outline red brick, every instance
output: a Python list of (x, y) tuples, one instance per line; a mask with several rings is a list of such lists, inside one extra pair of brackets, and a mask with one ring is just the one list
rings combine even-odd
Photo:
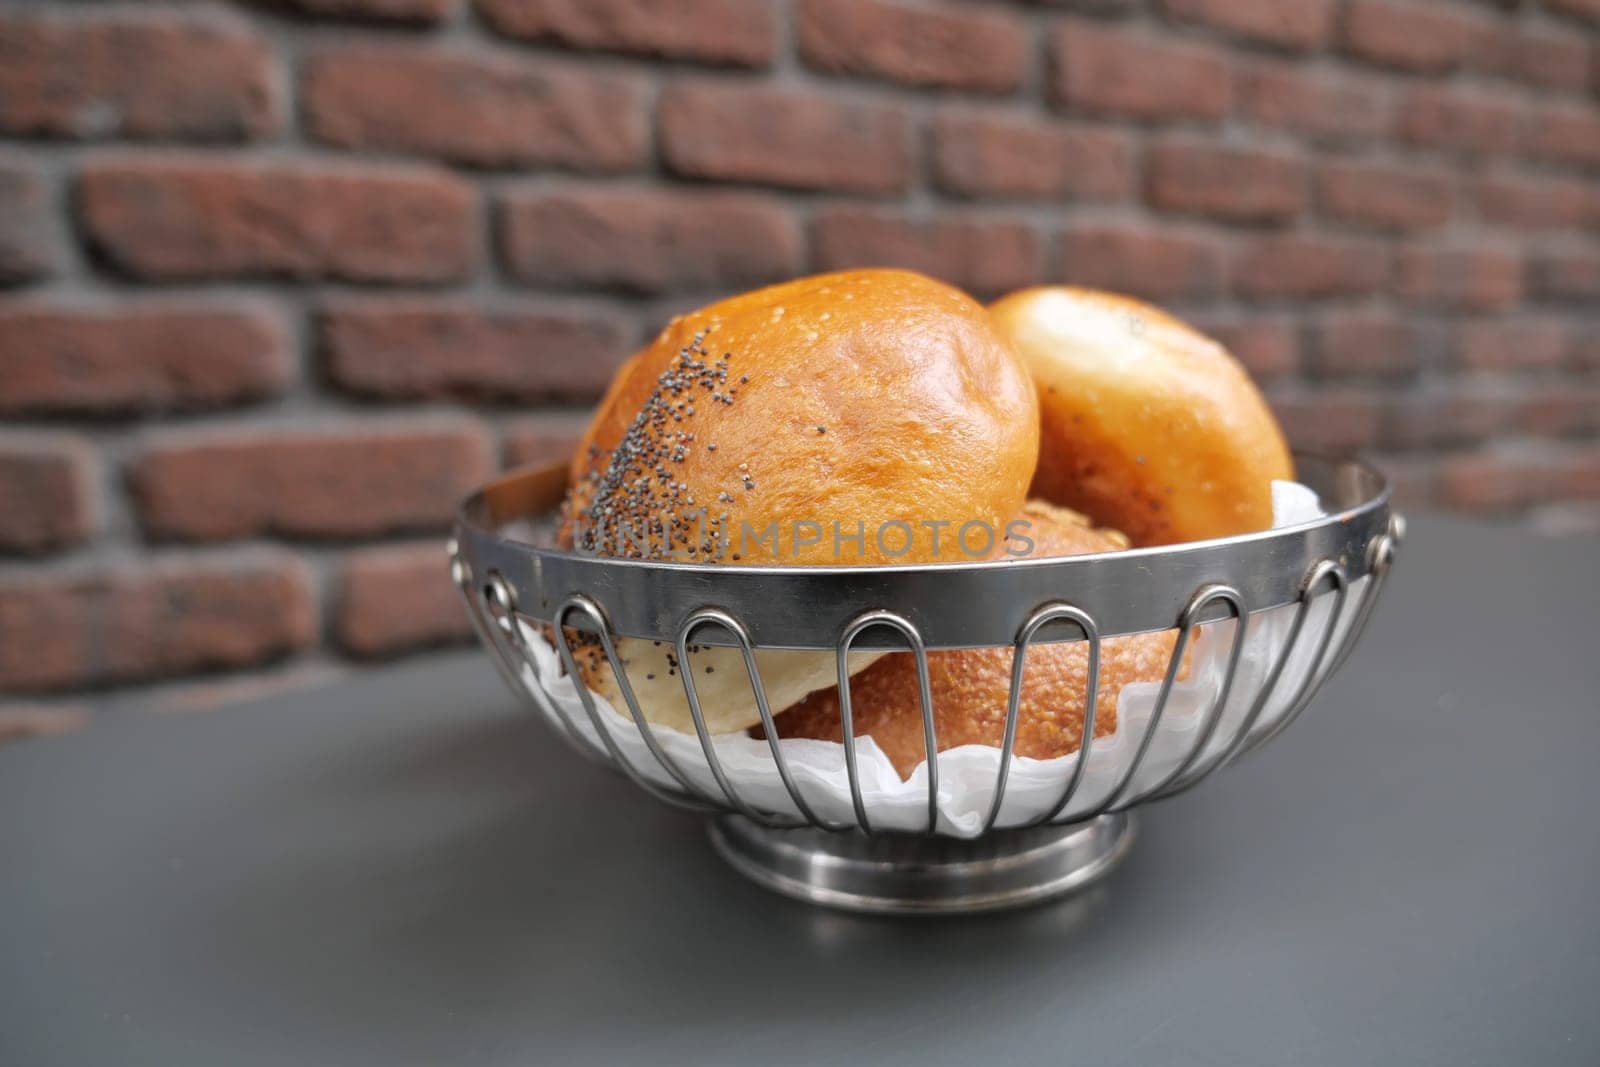
[(1523, 289), (1523, 263), (1521, 257), (1509, 251), (1485, 247), (1458, 246), (1454, 247), (1414, 247), (1403, 250), (1400, 256), (1397, 275), (1399, 292), (1404, 299), (1416, 305), (1460, 309), (1496, 310), (1511, 306), (1520, 300)]
[(50, 194), (43, 177), (33, 169), (0, 163), (0, 288), (26, 284), (48, 278), (56, 272), (59, 263), (57, 226), (51, 216)]
[(1439, 84), (1419, 83), (1402, 98), (1397, 121), (1401, 137), (1415, 145), (1478, 154), (1503, 154), (1512, 151), (1518, 143), (1519, 131), (1524, 120), (1524, 108), (1502, 94), (1456, 88)]
[(684, 177), (777, 185), (785, 187), (870, 192), (894, 192), (908, 187), (912, 168), (910, 132), (904, 111), (894, 106), (842, 100), (752, 85), (683, 83), (670, 86), (662, 93), (658, 116), (662, 156), (669, 169)]
[(477, 9), (494, 30), (509, 37), (554, 42), (571, 48), (696, 61), (720, 65), (762, 67), (769, 65), (775, 53), (776, 19), (768, 0), (477, 0)]
[(511, 274), (523, 282), (554, 287), (615, 288), (644, 293), (693, 290), (745, 288), (794, 276), (804, 259), (799, 227), (786, 205), (771, 198), (728, 192), (679, 192), (575, 188), (566, 190), (513, 192), (504, 199), (500, 219), (501, 252)]
[(1490, 37), (1478, 60), (1478, 66), (1490, 72), (1535, 86), (1583, 92), (1590, 84), (1590, 45), (1584, 38), (1567, 28), (1548, 28), (1537, 26), (1516, 27), (1506, 26)]
[(1150, 119), (1219, 119), (1228, 111), (1231, 99), (1230, 68), (1221, 53), (1200, 45), (1163, 39), (1147, 34), (1068, 21), (1052, 36), (1052, 85), (1056, 104), (1073, 110)]
[(954, 5), (914, 5), (892, 0), (800, 0), (796, 10), (799, 54), (810, 67), (829, 73), (865, 75), (913, 86), (960, 88), (986, 92), (1009, 92), (1020, 87), (1028, 63), (1029, 43), (1019, 20), (1010, 13)]
[(1133, 140), (1126, 132), (1096, 127), (1076, 126), (992, 112), (964, 110), (941, 112), (934, 120), (932, 165), (934, 180), (944, 192), (975, 198), (1026, 198), (1112, 201), (1128, 199), (1133, 195), (1135, 166)]
[(822, 271), (862, 267), (901, 267), (920, 271), (981, 295), (994, 295), (1039, 282), (1042, 248), (1038, 235), (1025, 223), (946, 212), (929, 221), (914, 220), (895, 213), (843, 206), (819, 210), (812, 227), (814, 268)]
[(1590, 330), (1585, 332), (1580, 332), (1574, 339), (1572, 356), (1576, 365), (1581, 371), (1600, 371), (1600, 332)]
[(598, 397), (628, 350), (634, 335), (616, 315), (545, 310), (483, 307), (455, 300), (336, 300), (319, 317), (320, 342), (331, 382), (341, 389), (357, 395), (388, 400), (456, 398), (479, 401), (589, 400)]
[(1600, 499), (1600, 447), (1589, 445), (1565, 456), (1559, 468), (1558, 495), (1565, 499), (1588, 500)]
[(676, 319), (706, 306), (706, 297), (702, 294), (689, 294), (685, 293), (659, 298), (639, 305), (641, 336), (647, 341), (655, 338)]
[(1586, 384), (1567, 383), (1539, 388), (1523, 399), (1516, 411), (1516, 424), (1523, 432), (1543, 437), (1588, 436), (1600, 434), (1600, 381)]
[(1384, 288), (1391, 274), (1391, 255), (1385, 246), (1375, 241), (1350, 238), (1296, 235), (1251, 238), (1238, 249), (1233, 268), (1234, 290), (1248, 297), (1291, 297), (1312, 298), (1368, 294)]
[(1330, 72), (1318, 72), (1290, 63), (1258, 63), (1240, 69), (1236, 78), (1240, 113), (1258, 124), (1296, 132), (1319, 140), (1335, 142), (1376, 138), (1387, 134), (1392, 119), (1385, 94), (1368, 79)]
[(1328, 217), (1351, 223), (1400, 230), (1440, 226), (1451, 218), (1454, 195), (1454, 176), (1447, 170), (1403, 165), (1336, 160), (1324, 163), (1318, 174), (1318, 198), (1321, 211)]
[(272, 312), (260, 307), (229, 308), (151, 303), (104, 308), (40, 302), (0, 306), (0, 413), (117, 414), (154, 410), (210, 408), (263, 398), (281, 392), (294, 377), (294, 355), (285, 332)]
[(1221, 244), (1209, 237), (1189, 234), (1169, 228), (1158, 230), (1115, 225), (1081, 225), (1068, 229), (1064, 235), (1062, 281), (1134, 294), (1153, 300), (1199, 299), (1216, 295), (1221, 290), (1224, 264)]
[(639, 86), (633, 79), (544, 62), (532, 64), (465, 52), (410, 45), (383, 47), (360, 46), (322, 51), (308, 60), (302, 80), (303, 107), (312, 136), (325, 143), (348, 148), (421, 154), (480, 167), (553, 166), (600, 173), (640, 167), (648, 153), (648, 140)]
[(1435, 508), (1436, 461), (1431, 457), (1408, 457), (1390, 454), (1372, 455), (1373, 462), (1383, 474), (1391, 492), (1391, 501), (1405, 512), (1431, 510)]
[(589, 420), (587, 413), (568, 412), (547, 414), (518, 422), (505, 429), (505, 462), (508, 467), (544, 464), (569, 461), (575, 453)]
[(1193, 324), (1227, 348), (1245, 367), (1257, 381), (1269, 381), (1293, 373), (1300, 363), (1299, 331), (1294, 321), (1286, 317), (1272, 317), (1254, 314), (1242, 316), (1222, 314), (1209, 314), (1189, 317)]
[(85, 540), (98, 526), (95, 493), (95, 465), (92, 451), (83, 439), (65, 435), (0, 435), (0, 551), (34, 553), (62, 548)]
[(1500, 28), (1489, 26), (1484, 17), (1457, 5), (1398, 2), (1390, 0), (1350, 0), (1343, 19), (1342, 40), (1346, 53), (1377, 64), (1418, 72), (1441, 73), (1454, 69), (1479, 49), (1481, 41)]
[(194, 18), (168, 11), (159, 18), (118, 14), (89, 17), (13, 13), (0, 16), (0, 131), (15, 135), (89, 139), (102, 138), (232, 141), (264, 136), (280, 124), (271, 53), (263, 40), (239, 25), (213, 18)]
[(1439, 501), (1448, 508), (1471, 512), (1489, 513), (1520, 509), (1535, 503), (1560, 497), (1563, 470), (1557, 461), (1547, 456), (1522, 456), (1489, 453), (1454, 457), (1445, 462), (1440, 472)]
[(1600, 301), (1600, 251), (1552, 248), (1538, 251), (1533, 256), (1529, 266), (1528, 288), (1535, 299), (1552, 302), (1594, 303)]
[(1273, 396), (1269, 398), (1291, 447), (1320, 453), (1344, 454), (1375, 448), (1380, 440), (1383, 423), (1384, 401), (1382, 394), (1364, 391), (1321, 389), (1314, 395)]
[(1275, 152), (1233, 148), (1195, 142), (1171, 141), (1156, 144), (1147, 155), (1148, 199), (1158, 209), (1205, 215), (1241, 222), (1281, 222), (1294, 218), (1302, 209), (1305, 198), (1305, 167), (1301, 159)]
[(1570, 163), (1592, 167), (1600, 165), (1600, 114), (1594, 106), (1560, 104), (1546, 106), (1533, 114), (1526, 130), (1525, 152), (1532, 158), (1558, 163)]
[(1516, 228), (1524, 231), (1547, 228), (1581, 228), (1600, 221), (1600, 185), (1581, 180), (1529, 175), (1498, 175), (1478, 180), (1475, 187), (1479, 215), (1484, 221)]
[(461, 0), (253, 0), (258, 6), (284, 9), (311, 17), (383, 23), (430, 24), (441, 22), (453, 16), (459, 8)]
[(1311, 369), (1320, 378), (1353, 377), (1403, 378), (1414, 375), (1419, 368), (1423, 345), (1417, 329), (1407, 321), (1381, 314), (1360, 313), (1330, 317), (1318, 325)]
[(280, 552), (253, 552), (202, 561), (151, 563), (87, 572), (49, 571), (0, 580), (0, 691), (42, 691), (145, 680), (187, 673), (263, 663), (314, 643), (318, 617), (309, 573), (302, 563)]
[(1463, 322), (1458, 329), (1456, 356), (1462, 366), (1475, 369), (1550, 369), (1560, 367), (1566, 362), (1570, 348), (1570, 331), (1562, 320), (1545, 317), (1518, 316), (1513, 318)]
[(471, 185), (458, 178), (428, 169), (396, 166), (353, 168), (306, 164), (258, 164), (205, 161), (96, 163), (85, 170), (80, 187), (83, 223), (92, 242), (109, 263), (127, 275), (149, 280), (275, 277), (383, 282), (437, 283), (465, 278), (477, 257), (477, 204)]
[(1382, 436), (1387, 447), (1398, 450), (1453, 448), (1476, 445), (1491, 439), (1505, 429), (1513, 412), (1513, 404), (1500, 389), (1474, 391), (1450, 387), (1443, 391), (1419, 392), (1392, 398), (1385, 420)]
[(457, 589), (450, 579), (445, 547), (440, 541), (354, 551), (347, 557), (338, 577), (334, 634), (339, 646), (351, 654), (364, 657), (385, 656), (429, 646), (466, 641), (472, 637), (472, 627)]
[(494, 465), (488, 438), (476, 423), (415, 419), (371, 424), (347, 421), (335, 429), (246, 427), (200, 434), (171, 435), (166, 442), (146, 449), (134, 461), (128, 474), (143, 528), (154, 538), (213, 540), (274, 534), (309, 537), (348, 537), (446, 526), (459, 499), (487, 477)]
[(1298, 51), (1316, 50), (1326, 44), (1332, 35), (1335, 10), (1334, 0), (1176, 0), (1163, 0), (1163, 7), (1169, 17), (1206, 24), (1234, 34), (1244, 39), (1271, 44)]
[(1600, 22), (1600, 0), (1543, 0), (1543, 6), (1556, 12), (1592, 22)]

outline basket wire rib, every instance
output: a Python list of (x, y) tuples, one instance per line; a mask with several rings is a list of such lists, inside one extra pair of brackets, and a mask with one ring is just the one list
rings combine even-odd
[(699, 688), (688, 665), (690, 661), (690, 638), (703, 625), (719, 625), (737, 641), (757, 713), (762, 719), (762, 730), (773, 755), (773, 765), (790, 797), (808, 824), (823, 825), (800, 792), (778, 736), (778, 723), (773, 722), (773, 710), (762, 682), (762, 671), (755, 661), (755, 648), (750, 643), (750, 635), (737, 619), (719, 608), (702, 608), (690, 616), (678, 633), (677, 648), (678, 660), (683, 666), (683, 692), (690, 703), (690, 714), (694, 719), (694, 731), (706, 756), (706, 761), (728, 801), (745, 817), (773, 829), (787, 829), (791, 823), (758, 811), (740, 798), (725, 775), (699, 703)]
[[(523, 637), (515, 616), (515, 595), (499, 574), (493, 574), (481, 588), (473, 589), (471, 574), (457, 556), (452, 561), (452, 576), (467, 605), (469, 619), (481, 641), (491, 652), (491, 658), (502, 678), (515, 693), (547, 718), (559, 724), (558, 734), (573, 748), (587, 759), (612, 767), (605, 753), (595, 748), (538, 688), (527, 684), (517, 665), (531, 660), (523, 646)], [(452, 556), (458, 551), (453, 538), (451, 546)]]
[[(648, 793), (672, 805), (695, 811), (717, 810), (715, 799), (700, 792), (678, 766), (662, 749), (634, 693), (622, 661), (615, 648), (609, 625), (599, 607), (588, 597), (575, 593), (562, 603), (553, 620), (557, 646), (567, 676), (572, 680), (586, 715), (614, 764), (633, 782)], [(600, 640), (607, 661), (630, 713), (650, 753), (685, 790), (685, 794), (677, 794), (658, 786), (623, 754), (609, 727), (604, 723), (591, 690), (582, 682), (568, 634), (567, 620), (574, 611), (585, 617)]]
[[(744, 816), (763, 825), (780, 826), (782, 822), (752, 808), (741, 796), (724, 773), (702, 711), (693, 671), (690, 667), (689, 638), (702, 626), (725, 619), (737, 627), (737, 621), (718, 609), (701, 609), (690, 616), (679, 629), (675, 643), (680, 678), (683, 684), (696, 735), (710, 771), (723, 796), (729, 805)], [(757, 692), (758, 701), (765, 702), (765, 692)], [(751, 665), (747, 662), (747, 675)]]
[[(581, 591), (564, 596), (547, 621), (520, 611), (512, 584), (492, 566), (477, 584), (457, 538), (452, 540), (452, 576), (467, 605), (472, 624), (510, 687), (557, 724), (561, 735), (580, 753), (613, 767), (651, 795), (673, 806), (701, 812), (733, 812), (771, 830), (809, 826), (830, 831), (877, 832), (861, 783), (848, 657), (863, 634), (877, 627), (896, 633), (916, 662), (927, 784), (926, 835), (939, 830), (938, 741), (928, 666), (929, 645), (920, 626), (903, 614), (884, 609), (864, 611), (846, 623), (833, 647), (844, 766), (854, 818), (840, 823), (822, 817), (804, 795), (784, 753), (748, 626), (734, 613), (719, 606), (704, 606), (685, 616), (672, 635), (693, 728), (714, 788), (705, 788), (668, 753), (636, 696), (615, 643), (615, 631), (599, 601)], [(1304, 573), (1286, 637), (1229, 739), (1206, 757), (1227, 715), (1247, 638), (1273, 603), (1251, 610), (1239, 588), (1216, 581), (1197, 587), (1174, 622), (1177, 634), (1156, 699), (1131, 760), (1097, 803), (1073, 812), (1091, 758), (1104, 636), (1093, 615), (1064, 598), (1052, 597), (1030, 612), (1010, 643), (1012, 662), (994, 791), (981, 827), (985, 834), (998, 829), (1016, 757), (1015, 746), (1028, 653), (1048, 627), (1068, 628), (1088, 645), (1088, 668), (1080, 749), (1052, 807), (1025, 827), (1072, 825), (1180, 794), (1279, 735), (1302, 713), (1321, 684), (1344, 663), (1370, 620), (1405, 528), (1395, 515), (1359, 556), (1367, 579), (1358, 599), (1349, 598), (1353, 583), (1339, 559), (1319, 558)], [(742, 795), (726, 772), (707, 722), (689, 659), (696, 634), (715, 628), (738, 648), (777, 775), (795, 812), (769, 811)], [(1204, 695), (1194, 739), (1181, 760), (1154, 783), (1135, 788), (1158, 735), (1187, 652), (1203, 625), (1231, 618), (1232, 638), (1216, 690)], [(660, 785), (626, 755), (579, 672), (568, 629), (573, 625), (596, 636), (645, 749), (678, 788)], [(599, 746), (536, 683), (535, 661), (523, 630), (522, 620), (549, 622), (557, 652)], [(1258, 728), (1298, 654), (1315, 606), (1324, 601), (1329, 608), (1312, 656), (1290, 699), (1269, 726)]]
[[(1186, 772), (1207, 746), (1227, 707), (1248, 633), (1249, 617), (1239, 593), (1229, 587), (1217, 586), (1201, 592), (1185, 612), (1185, 618), (1164, 685), (1163, 706), (1182, 657), (1183, 647), (1196, 631), (1196, 619), (1205, 608), (1218, 601), (1225, 603), (1231, 608), (1235, 622), (1226, 668), (1218, 691), (1205, 715), (1194, 745), (1185, 759), (1157, 784), (1144, 790), (1133, 803), (1138, 803), (1160, 794)], [(1147, 728), (1145, 740), (1147, 746), (1155, 733), (1157, 719), (1164, 708), (1160, 705)]]
[[(1153, 793), (1153, 799), (1163, 799), (1180, 794), (1237, 757), (1269, 702), (1276, 693), (1281, 676), (1298, 649), (1299, 639), (1312, 606), (1315, 588), (1325, 576), (1335, 576), (1341, 597), (1344, 586), (1342, 571), (1332, 561), (1324, 560), (1316, 564), (1306, 579), (1281, 652), (1269, 670), (1233, 738), (1220, 753), (1186, 778), (1168, 784)], [(1332, 635), (1335, 619), (1331, 619), (1324, 635), (1324, 647)], [(1204, 751), (1204, 742), (1196, 746), (1194, 756)], [(1225, 707), (1225, 701), (1218, 701), (1218, 707)], [(1334, 610), (1336, 616), (1340, 608), (1336, 603)], [(1241, 622), (1241, 628), (1249, 623)]]
[(1041, 629), (1054, 622), (1067, 622), (1075, 625), (1089, 646), (1083, 723), (1080, 739), (1080, 754), (1059, 798), (1049, 811), (1037, 822), (1048, 822), (1060, 814), (1075, 794), (1089, 758), (1093, 741), (1099, 682), (1100, 639), (1093, 620), (1079, 609), (1069, 604), (1057, 602), (1040, 606), (1024, 624), (1013, 647), (1012, 669), (1007, 704), (1007, 711), (997, 775), (995, 796), (983, 826), (985, 834), (995, 828), (1000, 814), (1010, 775), (1028, 649)]
[[(768, 742), (776, 770), (787, 792), (807, 824), (821, 826), (825, 823), (817, 816), (800, 791), (789, 768), (764, 686), (761, 680), (753, 646), (746, 630), (734, 617), (719, 609), (707, 608), (694, 613), (683, 629), (681, 639), (686, 645), (688, 636), (701, 625), (711, 623), (720, 625), (736, 639), (756, 703), (764, 735)], [(697, 728), (703, 726), (699, 715), (697, 694), (688, 672), (684, 672), (686, 689), (690, 694), (691, 712), (696, 715)], [(700, 728), (701, 742), (709, 754), (712, 746)], [(687, 650), (679, 648), (680, 663), (687, 663)], [(763, 819), (763, 825), (774, 825), (771, 819)], [(777, 825), (781, 827), (787, 825), (780, 820)]]
[(1366, 592), (1352, 628), (1352, 635), (1344, 644), (1331, 669), (1336, 671), (1346, 661), (1369, 621), (1382, 586), (1387, 578), (1400, 542), (1404, 539), (1405, 524), (1402, 516), (1395, 515), (1389, 530), (1374, 541), (1369, 552), (1368, 570), (1371, 575)]
[[(1238, 743), (1243, 745), (1242, 755), (1264, 744), (1287, 728), (1309, 704), (1316, 691), (1338, 665), (1329, 663), (1326, 671), (1322, 671), (1330, 649), (1340, 632), (1349, 589), (1343, 570), (1329, 561), (1321, 561), (1307, 577), (1306, 588), (1302, 596), (1302, 611), (1296, 615), (1308, 614), (1313, 600), (1315, 588), (1325, 577), (1333, 582), (1333, 600), (1327, 620), (1306, 673), (1285, 711), (1273, 725), (1253, 740), (1248, 733), (1243, 734)], [(1375, 573), (1364, 591), (1363, 605), (1375, 601), (1380, 579)], [(1359, 637), (1359, 630), (1352, 625), (1344, 630), (1342, 637), (1348, 647)]]
[(861, 791), (852, 709), (848, 656), (857, 638), (870, 627), (883, 626), (898, 631), (906, 640), (916, 659), (920, 709), (924, 731), (924, 752), (926, 761), (928, 809), (927, 833), (932, 834), (937, 826), (938, 808), (938, 748), (926, 649), (919, 629), (908, 620), (891, 612), (876, 611), (864, 614), (852, 622), (841, 636), (836, 652), (837, 686), (846, 772), (858, 829), (865, 833), (873, 833)]

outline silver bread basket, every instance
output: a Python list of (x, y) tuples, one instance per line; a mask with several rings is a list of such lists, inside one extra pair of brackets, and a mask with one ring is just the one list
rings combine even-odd
[[(710, 833), (717, 850), (739, 871), (770, 888), (813, 902), (865, 911), (922, 913), (984, 910), (1024, 904), (1080, 888), (1107, 873), (1132, 841), (1134, 807), (1181, 793), (1283, 731), (1348, 656), (1370, 617), (1404, 533), (1381, 474), (1361, 462), (1297, 455), (1298, 478), (1317, 493), (1327, 514), (1315, 521), (1219, 540), (1084, 556), (915, 566), (751, 567), (602, 558), (542, 547), (534, 530), (553, 515), (565, 491), (567, 467), (554, 465), (511, 472), (465, 500), (457, 519), (449, 566), (479, 635), (511, 689), (544, 714), (581, 753), (618, 771), (664, 802), (714, 815)], [(992, 806), (977, 838), (959, 839), (937, 834), (938, 760), (928, 760), (926, 833), (883, 832), (859, 781), (846, 663), (851, 650), (894, 649), (917, 655), (926, 751), (938, 751), (926, 666), (929, 650), (1007, 646), (1014, 650), (1011, 686)], [(1060, 783), (1060, 802), (1029, 826), (996, 826), (1011, 769), (1023, 668), (1030, 645), (1074, 639), (1089, 642), (1089, 694), (1096, 691), (1100, 642), (1107, 637), (1165, 629), (1179, 632), (1164, 679), (1127, 771), (1088, 808), (1072, 810), (1090, 754), (1094, 701), (1087, 700), (1084, 752)], [(680, 661), (697, 645), (740, 648), (775, 768), (794, 803), (791, 812), (766, 811), (743, 796), (723, 771), (689, 671), (681, 676), (712, 786), (686, 775), (669, 757), (635, 697), (614, 645), (623, 634), (676, 646)], [(820, 819), (789, 772), (753, 654), (763, 649), (806, 649), (835, 655), (852, 819)], [(530, 681), (528, 624), (549, 624), (567, 675), (576, 674), (568, 628), (597, 636), (649, 754), (668, 774), (645, 774), (620, 747), (584, 685), (575, 686), (589, 730)], [(1185, 648), (1202, 625), (1232, 618), (1236, 638), (1189, 752), (1152, 782), (1137, 774), (1168, 703)], [(1238, 651), (1253, 617), (1294, 604), (1287, 640), (1275, 662), (1235, 693)], [(1291, 653), (1304, 657), (1311, 656), (1291, 695), (1276, 693)], [(1265, 729), (1257, 722), (1270, 698), (1287, 706)], [(1248, 708), (1223, 737), (1223, 708), (1242, 703)], [(1319, 603), (1328, 625), (1303, 625)]]

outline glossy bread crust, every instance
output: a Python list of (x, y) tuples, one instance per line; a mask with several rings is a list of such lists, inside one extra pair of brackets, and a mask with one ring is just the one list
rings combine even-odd
[(1272, 524), (1270, 481), (1293, 478), (1293, 465), (1278, 422), (1245, 371), (1222, 346), (1154, 306), (1121, 295), (1068, 287), (1043, 287), (1013, 293), (991, 306), (993, 318), (1027, 365), (1039, 391), (1042, 438), (1032, 494), (1082, 512), (1127, 534), (1135, 545), (1148, 546), (1216, 538), (1264, 529)]
[[(967, 560), (951, 533), (968, 521), (980, 520), (999, 532), (1024, 501), (1038, 455), (1039, 417), (1033, 382), (984, 309), (965, 294), (919, 274), (895, 270), (861, 270), (809, 277), (734, 297), (677, 318), (624, 368), (602, 402), (573, 466), (571, 503), (579, 548), (609, 555), (638, 555), (637, 535), (648, 526), (649, 557), (747, 563), (864, 564)], [(780, 530), (776, 554), (756, 540), (775, 522)], [(809, 545), (810, 526), (793, 535), (796, 521), (820, 526), (819, 542)], [(881, 542), (875, 531), (897, 519), (910, 529), (893, 528)], [(942, 538), (923, 522), (949, 522)], [(700, 507), (708, 510), (705, 520), (682, 520)], [(860, 548), (852, 539), (859, 525), (865, 534)]]

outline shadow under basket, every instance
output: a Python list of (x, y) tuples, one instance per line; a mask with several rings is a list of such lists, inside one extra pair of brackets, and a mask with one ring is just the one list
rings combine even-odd
[[(663, 802), (709, 814), (712, 845), (734, 868), (763, 886), (812, 903), (863, 911), (903, 913), (974, 912), (1029, 904), (1080, 889), (1107, 875), (1132, 845), (1136, 806), (1181, 793), (1285, 730), (1350, 654), (1373, 611), (1405, 530), (1380, 473), (1357, 461), (1297, 455), (1298, 477), (1320, 497), (1325, 514), (1309, 522), (1224, 539), (1081, 556), (909, 566), (730, 566), (597, 557), (548, 547), (568, 475), (565, 464), (515, 470), (466, 499), (450, 547), (452, 573), (480, 638), (509, 686), (543, 715), (580, 754), (613, 768)], [(863, 778), (851, 718), (847, 656), (865, 650), (909, 651), (920, 659), (922, 721), (929, 751), (938, 751), (925, 667), (930, 650), (1010, 646), (1013, 670), (992, 796), (977, 836), (952, 837), (940, 819), (939, 759), (925, 764), (926, 819), (919, 832), (889, 829)], [(739, 650), (786, 802), (782, 811), (746, 797), (723, 767), (690, 671), (681, 674), (703, 773), (687, 773), (635, 697), (615, 644), (622, 636), (661, 642), (686, 663), (691, 649), (710, 646)], [(1011, 777), (1024, 662), (1031, 645), (1067, 640), (1089, 643), (1083, 753), (1063, 763), (1057, 803), (1020, 826), (1000, 818)], [(790, 772), (754, 655), (770, 649), (827, 653), (835, 662), (849, 800), (846, 817), (823, 817)], [(1101, 642), (1109, 637), (1169, 629), (1178, 635), (1152, 709), (1141, 726), (1130, 726), (1128, 764), (1084, 807)], [(1229, 621), (1232, 641), (1181, 751), (1156, 776), (1141, 772), (1172, 700), (1180, 663), (1202, 625)], [(619, 719), (580, 683), (574, 700), (556, 700), (539, 680), (530, 634), (547, 625), (568, 676), (577, 677), (568, 631), (592, 634), (618, 677), (628, 719)], [(1269, 613), (1282, 620), (1283, 638), (1259, 671), (1239, 670), (1245, 634)]]

